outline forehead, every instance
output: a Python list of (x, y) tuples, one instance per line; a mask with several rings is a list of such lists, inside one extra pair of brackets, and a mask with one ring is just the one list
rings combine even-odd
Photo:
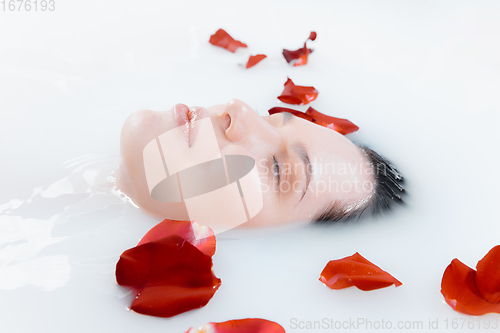
[(285, 135), (290, 144), (296, 141), (300, 141), (307, 146), (311, 161), (322, 164), (334, 164), (341, 165), (366, 163), (367, 159), (363, 152), (352, 142), (343, 135), (331, 129), (316, 124), (288, 113), (276, 114), (277, 120), (273, 121), (273, 125), (278, 125)]

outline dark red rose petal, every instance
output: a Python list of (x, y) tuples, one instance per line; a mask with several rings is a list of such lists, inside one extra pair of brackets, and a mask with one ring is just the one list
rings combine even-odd
[(176, 286), (148, 285), (139, 293), (137, 298), (133, 302), (130, 309), (138, 313), (160, 317), (172, 317), (181, 313), (185, 312), (205, 306), (213, 296), (220, 284), (214, 283), (215, 286), (194, 287), (190, 286), (188, 287)]
[(210, 38), (209, 42), (213, 45), (221, 47), (229, 51), (234, 53), (238, 47), (242, 47), (246, 48), (248, 46), (247, 45), (241, 42), (234, 39), (224, 30), (223, 29), (219, 29), (216, 33), (210, 36)]
[(311, 107), (309, 107), (306, 113), (296, 110), (288, 108), (280, 107), (274, 107), (267, 111), (271, 114), (269, 115), (282, 112), (288, 112), (294, 114), (294, 115), (310, 121), (322, 126), (332, 129), (344, 135), (357, 131), (360, 128), (354, 124), (347, 119), (337, 118), (325, 115), (316, 110)]
[(308, 48), (307, 47), (307, 41), (310, 40), (314, 41), (315, 40), (317, 36), (316, 32), (312, 31), (314, 32), (311, 32), (309, 38), (304, 42), (304, 46), (294, 51), (283, 49), (283, 55), (288, 63), (293, 62), (291, 61), (296, 60), (293, 65), (293, 66), (297, 66), (306, 65), (308, 60), (308, 55), (313, 52), (313, 50)]
[(304, 46), (294, 51), (283, 49), (283, 53), (282, 51), (284, 57), (288, 63), (292, 62), (294, 60), (298, 60), (292, 65), (297, 66), (308, 64), (307, 63), (308, 59), (308, 55), (313, 52), (313, 50), (308, 48), (307, 47), (305, 42)]
[(332, 117), (321, 113), (310, 106), (305, 113), (311, 116), (314, 122), (319, 124), (319, 125), (327, 127), (333, 129), (338, 132), (344, 135), (357, 131), (359, 128), (358, 126), (346, 119)]
[(266, 55), (262, 54), (258, 54), (254, 56), (250, 56), (248, 61), (246, 65), (246, 68), (249, 68), (254, 66), (262, 60), (267, 57)]
[(202, 326), (198, 329), (194, 328), (191, 328), (184, 333), (229, 333), (286, 333), (283, 327), (275, 322), (263, 319), (255, 318), (246, 318), (248, 319), (232, 320), (220, 323), (215, 323), (211, 322)]
[(355, 286), (359, 289), (366, 291), (387, 287), (393, 284), (397, 287), (403, 284), (392, 276), (361, 256), (357, 251), (354, 255), (342, 259), (330, 261), (323, 270), (319, 280), (332, 289), (343, 289), (351, 286)]
[(126, 251), (121, 255), (116, 267), (116, 278), (119, 285), (131, 287), (136, 291), (137, 295), (130, 308), (139, 313), (162, 317), (170, 317), (187, 311), (205, 306), (222, 283), (212, 272), (212, 259), (179, 235), (171, 235), (139, 245)]
[(307, 104), (316, 99), (318, 95), (318, 91), (314, 87), (310, 86), (296, 86), (289, 77), (284, 85), (285, 87), (282, 93), (278, 98), (282, 102), (290, 104), (302, 105)]
[(443, 275), (441, 286), (441, 291), (447, 303), (455, 310), (462, 313), (470, 315), (482, 315), (493, 312), (500, 313), (500, 304), (493, 304), (483, 299), (476, 286), (476, 271), (467, 266), (457, 259), (454, 259), (446, 269)]
[(141, 245), (150, 242), (172, 235), (178, 235), (199, 249), (200, 251), (209, 256), (213, 256), (216, 248), (216, 239), (213, 232), (209, 227), (201, 225), (193, 221), (180, 221), (165, 219), (148, 231), (138, 244)]
[(500, 245), (494, 247), (488, 252), (484, 258), (477, 263), (476, 268), (477, 272), (475, 282), (478, 290), (484, 299), (491, 303), (500, 303)]

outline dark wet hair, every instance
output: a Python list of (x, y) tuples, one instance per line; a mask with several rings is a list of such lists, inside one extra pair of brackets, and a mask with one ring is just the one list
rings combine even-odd
[(363, 216), (368, 215), (377, 216), (384, 212), (389, 211), (397, 204), (404, 204), (403, 196), (406, 192), (403, 186), (403, 178), (392, 163), (368, 147), (361, 145), (356, 145), (366, 156), (373, 169), (374, 181), (374, 191), (370, 199), (359, 207), (354, 209), (350, 209), (341, 201), (334, 201), (326, 207), (318, 217), (313, 220), (318, 224), (324, 224), (349, 221), (355, 219), (359, 219)]

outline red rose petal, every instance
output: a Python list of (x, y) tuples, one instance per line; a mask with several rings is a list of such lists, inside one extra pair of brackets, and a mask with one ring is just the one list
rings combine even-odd
[(316, 32), (313, 31), (305, 42), (303, 47), (298, 49), (294, 51), (283, 49), (283, 55), (288, 63), (293, 62), (291, 61), (296, 60), (293, 65), (294, 66), (299, 66), (306, 65), (308, 60), (308, 55), (313, 52), (313, 50), (308, 48), (307, 47), (307, 41), (310, 40), (314, 41), (315, 40), (317, 36)]
[(360, 128), (354, 124), (347, 119), (337, 118), (325, 115), (316, 110), (311, 107), (309, 107), (306, 113), (296, 110), (288, 108), (280, 107), (274, 107), (267, 111), (271, 114), (269, 115), (282, 112), (288, 112), (307, 120), (336, 131), (343, 135), (351, 133), (356, 131)]
[(500, 303), (500, 245), (492, 248), (483, 259), (478, 262), (476, 266), (477, 272), (475, 282), (478, 290), (484, 299), (491, 303)]
[(212, 259), (179, 235), (171, 235), (139, 245), (126, 251), (121, 255), (116, 267), (116, 278), (119, 285), (131, 287), (138, 292), (130, 308), (139, 313), (162, 317), (170, 317), (197, 308), (205, 306), (222, 283), (212, 272)]
[(292, 62), (294, 60), (298, 60), (292, 65), (297, 66), (298, 66), (307, 64), (308, 56), (309, 54), (313, 52), (313, 50), (308, 48), (307, 47), (305, 42), (304, 46), (294, 51), (283, 49), (283, 53), (282, 51), (284, 57), (288, 63)]
[(314, 122), (326, 127), (333, 129), (340, 133), (344, 135), (357, 131), (359, 128), (358, 126), (346, 119), (332, 117), (321, 113), (310, 106), (305, 113), (311, 116)]
[(310, 86), (296, 86), (289, 77), (284, 85), (285, 87), (282, 93), (278, 98), (282, 102), (290, 104), (302, 105), (307, 104), (316, 99), (318, 95), (318, 91), (314, 87)]
[(193, 221), (180, 221), (165, 219), (148, 231), (138, 244), (141, 245), (150, 242), (172, 235), (178, 235), (196, 247), (205, 254), (209, 256), (213, 256), (216, 248), (216, 240), (213, 231), (209, 227), (201, 225)]
[(220, 323), (209, 323), (204, 325), (198, 329), (194, 328), (191, 328), (184, 333), (229, 333), (286, 333), (283, 327), (275, 322), (263, 319), (255, 318), (246, 318), (248, 319), (232, 320)]
[(246, 48), (248, 46), (247, 45), (243, 43), (232, 38), (225, 30), (221, 29), (219, 29), (216, 33), (210, 36), (210, 38), (209, 42), (214, 45), (217, 46), (221, 47), (229, 51), (234, 53), (238, 47), (242, 47)]
[(248, 61), (246, 65), (246, 68), (248, 68), (252, 67), (258, 63), (262, 60), (267, 57), (266, 55), (262, 54), (258, 54), (254, 56), (250, 56)]
[(332, 289), (343, 289), (351, 286), (355, 286), (359, 289), (366, 291), (387, 287), (393, 284), (397, 287), (403, 284), (392, 276), (361, 256), (357, 251), (354, 255), (342, 259), (330, 261), (323, 270), (319, 280)]
[(476, 286), (476, 271), (467, 266), (457, 259), (454, 259), (446, 269), (443, 275), (441, 286), (441, 292), (445, 298), (446, 302), (455, 310), (462, 313), (470, 315), (482, 315), (493, 312), (500, 313), (500, 304), (493, 304), (483, 299)]

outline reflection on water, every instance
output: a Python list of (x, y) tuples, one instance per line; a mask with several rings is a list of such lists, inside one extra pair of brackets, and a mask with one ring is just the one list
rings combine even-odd
[[(74, 283), (121, 297), (126, 293), (118, 288), (114, 279), (114, 267), (119, 256), (124, 249), (136, 245), (137, 236), (148, 230), (156, 221), (150, 221), (129, 203), (129, 199), (114, 187), (114, 173), (118, 164), (118, 154), (112, 154), (97, 156), (89, 154), (66, 162), (61, 178), (48, 186), (35, 188), (28, 200), (13, 199), (7, 203), (0, 205), (0, 289), (9, 290), (32, 285), (48, 292), (72, 283)], [(142, 224), (131, 222), (135, 227), (124, 226), (134, 220), (134, 214), (142, 219)], [(126, 210), (131, 219), (124, 222), (122, 215)]]
[(0, 287), (3, 289), (14, 289), (28, 285), (33, 285), (41, 288), (46, 291), (51, 291), (67, 284), (70, 276), (70, 266), (68, 262), (68, 256), (64, 255), (56, 255), (52, 256), (37, 257), (32, 259), (24, 260), (20, 262), (6, 265), (2, 264), (0, 276)]

